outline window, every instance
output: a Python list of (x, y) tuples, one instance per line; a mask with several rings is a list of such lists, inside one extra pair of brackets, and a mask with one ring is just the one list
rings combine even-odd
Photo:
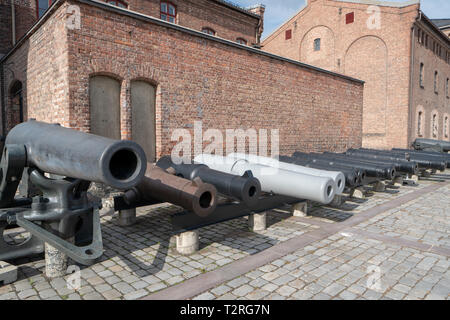
[(320, 51), (321, 47), (321, 40), (322, 39), (318, 38), (314, 40), (314, 51)]
[(437, 138), (438, 129), (437, 118), (437, 114), (433, 114), (432, 119), (432, 136), (433, 138)]
[(422, 130), (423, 116), (423, 112), (421, 111), (418, 112), (418, 117), (417, 121), (418, 123), (417, 128), (417, 132), (418, 136), (422, 136)]
[(350, 24), (354, 22), (354, 12), (353, 12), (346, 14), (346, 24)]
[(238, 38), (237, 37), (236, 42), (243, 45), (247, 45), (247, 40), (246, 40), (242, 38)]
[(449, 117), (447, 116), (445, 116), (444, 121), (444, 137), (447, 138), (449, 137)]
[(169, 22), (174, 23), (176, 22), (176, 7), (172, 4), (168, 2), (161, 2), (160, 13), (160, 17), (161, 19)]
[(437, 93), (438, 93), (438, 71), (435, 71), (434, 78), (434, 92)]
[(449, 78), (447, 78), (446, 81), (446, 97), (449, 98)]
[(128, 5), (124, 2), (120, 0), (106, 0), (107, 3), (110, 4), (123, 8), (128, 8)]
[(36, 2), (37, 18), (39, 19), (51, 5), (52, 1), (53, 0), (36, 0)]
[(202, 30), (202, 32), (207, 34), (215, 36), (214, 35), (217, 33), (212, 29), (207, 27), (203, 27)]
[(424, 86), (424, 64), (422, 63), (420, 63), (420, 71), (419, 82), (421, 87), (423, 88)]
[(292, 38), (292, 30), (290, 29), (288, 30), (286, 30), (285, 33), (285, 40), (288, 40)]
[(20, 81), (15, 81), (11, 87), (10, 92), (10, 108), (6, 118), (6, 125), (8, 130), (12, 129), (16, 125), (24, 121), (23, 101), (23, 97), (22, 84)]

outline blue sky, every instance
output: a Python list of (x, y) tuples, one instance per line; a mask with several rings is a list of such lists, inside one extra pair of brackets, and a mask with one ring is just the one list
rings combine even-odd
[[(304, 0), (232, 0), (230, 1), (244, 7), (250, 6), (259, 3), (266, 4), (265, 23), (265, 31), (263, 37), (267, 37), (270, 33), (292, 16), (304, 5)], [(421, 9), (430, 19), (446, 18), (450, 18), (450, 0), (421, 0)], [(389, 1), (404, 2), (404, 0), (391, 0)]]

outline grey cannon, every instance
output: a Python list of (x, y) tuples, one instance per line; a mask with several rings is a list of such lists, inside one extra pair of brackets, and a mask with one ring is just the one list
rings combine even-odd
[(343, 155), (327, 153), (320, 154), (318, 153), (309, 153), (295, 152), (293, 155), (294, 157), (303, 158), (314, 160), (324, 161), (328, 161), (330, 165), (336, 164), (342, 166), (366, 171), (365, 172), (368, 177), (386, 179), (393, 179), (396, 173), (395, 166), (390, 164), (383, 164), (385, 165), (377, 164), (365, 163), (357, 159), (353, 159), (347, 156)]
[(197, 177), (191, 181), (174, 175), (155, 165), (148, 164), (145, 176), (135, 187), (125, 192), (123, 196), (124, 200), (130, 207), (134, 207), (163, 202), (168, 202), (182, 207), (192, 212), (201, 217), (206, 217), (213, 213), (217, 205), (217, 190), (213, 185), (203, 182), (201, 178)]
[(447, 163), (440, 159), (433, 159), (422, 156), (415, 155), (407, 152), (398, 152), (382, 150), (366, 149), (350, 149), (345, 153), (348, 155), (353, 155), (364, 156), (368, 158), (390, 159), (399, 160), (408, 160), (417, 163), (420, 169), (428, 169), (443, 170), (447, 167)]
[(421, 139), (416, 139), (414, 143), (413, 144), (413, 148), (417, 150), (435, 151), (445, 153), (449, 153), (450, 151), (450, 142), (448, 141), (435, 140), (431, 139), (427, 139), (419, 138)]
[(232, 157), (225, 157), (210, 155), (200, 155), (194, 158), (195, 163), (205, 164), (212, 169), (232, 174), (242, 175), (247, 171), (251, 171), (256, 178), (260, 181), (261, 185), (262, 191), (295, 198), (300, 199), (311, 200), (327, 204), (333, 200), (335, 195), (335, 183), (331, 178), (321, 177), (303, 174), (296, 172), (279, 169), (250, 162), (246, 160)]
[(286, 156), (280, 156), (280, 161), (284, 163), (294, 164), (297, 165), (320, 170), (323, 171), (331, 171), (329, 172), (338, 171), (344, 173), (346, 184), (345, 182), (346, 187), (353, 188), (361, 185), (365, 177), (365, 172), (351, 168), (339, 166), (331, 166), (325, 162), (326, 163), (319, 163), (306, 159), (292, 157)]
[(168, 155), (159, 160), (156, 165), (167, 171), (174, 170), (174, 172), (177, 176), (191, 180), (198, 178), (207, 183), (214, 185), (220, 193), (226, 196), (234, 198), (244, 203), (250, 207), (254, 206), (258, 201), (261, 194), (261, 186), (259, 181), (252, 175), (251, 171), (245, 172), (243, 176), (234, 175), (213, 170), (202, 164), (186, 164), (182, 162), (182, 159), (175, 159), (175, 163)]
[(331, 178), (335, 182), (336, 188), (336, 194), (340, 194), (344, 191), (345, 187), (345, 177), (343, 173), (338, 171), (328, 171), (305, 167), (289, 163), (279, 161), (273, 158), (264, 157), (250, 154), (237, 153), (233, 153), (228, 155), (229, 156), (237, 158), (245, 159), (251, 162), (263, 165), (290, 171), (316, 176)]
[[(141, 147), (134, 142), (114, 140), (62, 127), (56, 124), (51, 124), (30, 120), (13, 128), (7, 136), (1, 164), (0, 207), (0, 228), (16, 225), (21, 226), (33, 235), (32, 239), (21, 246), (11, 247), (4, 242), (0, 243), (0, 259), (21, 257), (43, 250), (38, 248), (36, 238), (54, 247), (81, 264), (90, 264), (103, 254), (99, 215), (100, 202), (88, 197), (87, 190), (91, 181), (102, 183), (118, 189), (126, 189), (134, 186), (143, 178), (146, 168), (146, 156)], [(24, 182), (34, 186), (38, 191), (35, 197), (16, 198), (15, 194), (22, 176)], [(49, 178), (45, 174), (52, 174), (60, 177)]]

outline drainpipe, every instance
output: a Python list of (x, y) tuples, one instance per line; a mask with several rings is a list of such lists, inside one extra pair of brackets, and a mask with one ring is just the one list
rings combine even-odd
[(16, 43), (16, 33), (15, 16), (15, 7), (14, 0), (11, 0), (11, 7), (12, 29), (12, 45), (13, 47)]
[[(409, 97), (409, 123), (407, 143), (408, 143), (408, 148), (411, 146), (412, 142), (414, 129), (415, 125), (414, 121), (414, 116), (413, 93), (414, 80), (415, 52), (414, 48), (415, 44), (415, 25), (413, 24), (411, 31), (411, 53), (410, 74)], [(416, 19), (416, 21), (420, 21), (422, 13), (419, 9), (419, 15)]]
[(0, 64), (0, 94), (1, 102), (0, 100), (1, 106), (1, 116), (2, 136), (4, 137), (6, 133), (5, 126), (6, 121), (5, 120), (5, 85), (4, 68), (4, 64), (2, 61)]

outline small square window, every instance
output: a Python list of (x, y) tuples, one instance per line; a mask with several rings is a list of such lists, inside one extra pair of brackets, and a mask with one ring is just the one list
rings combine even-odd
[(290, 29), (288, 30), (286, 30), (285, 35), (285, 40), (288, 40), (292, 38), (292, 30)]
[(350, 24), (354, 22), (354, 12), (353, 12), (346, 14), (346, 24)]

